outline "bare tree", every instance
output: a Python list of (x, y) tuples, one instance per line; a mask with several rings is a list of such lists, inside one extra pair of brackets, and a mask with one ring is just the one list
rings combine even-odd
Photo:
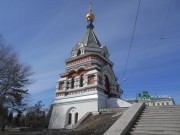
[(38, 101), (34, 106), (28, 108), (27, 111), (26, 117), (28, 125), (29, 125), (34, 128), (46, 127), (46, 118), (45, 109), (43, 108), (44, 106), (44, 104), (42, 104), (42, 101)]
[(20, 112), (18, 111), (23, 111), (25, 108), (26, 103), (23, 102), (23, 100), (24, 96), (28, 94), (28, 92), (27, 85), (32, 83), (30, 76), (32, 75), (30, 66), (23, 64), (20, 63), (18, 59), (17, 53), (11, 47), (6, 44), (2, 38), (2, 36), (0, 36), (0, 116), (2, 110), (2, 113), (4, 108), (8, 108), (9, 111), (15, 111)]

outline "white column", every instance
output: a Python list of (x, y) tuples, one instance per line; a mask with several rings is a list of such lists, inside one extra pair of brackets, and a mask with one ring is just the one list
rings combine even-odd
[[(102, 85), (102, 77), (99, 75), (97, 76), (97, 83), (98, 85)], [(100, 80), (101, 77), (101, 80)], [(100, 82), (101, 81), (101, 82)]]
[(78, 76), (74, 78), (74, 83), (75, 81), (74, 85), (74, 88), (79, 88), (80, 84), (80, 77)]
[(88, 84), (88, 76), (86, 74), (83, 78), (83, 86), (87, 86)]
[(98, 78), (96, 73), (94, 76), (94, 79), (95, 83), (93, 84), (97, 85), (98, 83)]
[(68, 89), (71, 89), (71, 78), (68, 79), (69, 84), (68, 85)]
[(56, 89), (58, 92), (59, 88), (59, 80), (56, 84)]
[(64, 90), (66, 91), (68, 86), (67, 85), (67, 80), (65, 80), (64, 83)]
[(63, 90), (64, 90), (68, 89), (66, 87), (66, 79), (64, 82), (63, 80), (64, 86)]

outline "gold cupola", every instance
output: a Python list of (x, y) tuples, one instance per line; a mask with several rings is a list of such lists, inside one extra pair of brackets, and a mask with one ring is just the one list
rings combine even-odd
[(86, 16), (87, 22), (92, 23), (93, 22), (95, 17), (93, 13), (92, 12), (92, 2), (90, 2), (90, 7), (89, 12)]

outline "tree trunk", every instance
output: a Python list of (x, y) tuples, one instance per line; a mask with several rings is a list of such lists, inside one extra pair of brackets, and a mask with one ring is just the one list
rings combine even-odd
[(1, 127), (1, 131), (5, 131), (5, 126), (4, 123)]

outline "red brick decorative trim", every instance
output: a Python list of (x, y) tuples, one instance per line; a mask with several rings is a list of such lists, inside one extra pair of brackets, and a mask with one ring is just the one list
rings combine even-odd
[(92, 91), (99, 91), (104, 92), (104, 90), (99, 88), (94, 88), (96, 87), (92, 88), (89, 88), (81, 90), (73, 91), (70, 92), (66, 91), (62, 92), (64, 93), (60, 92), (62, 93), (58, 92), (56, 93), (56, 97), (63, 96), (73, 95), (78, 94), (84, 93)]

